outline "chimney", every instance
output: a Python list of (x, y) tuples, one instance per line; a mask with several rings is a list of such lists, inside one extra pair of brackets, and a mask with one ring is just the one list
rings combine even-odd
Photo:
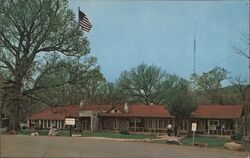
[(83, 108), (84, 104), (84, 100), (81, 100), (80, 103), (80, 108)]
[(127, 114), (128, 112), (128, 104), (126, 102), (124, 105), (124, 110)]

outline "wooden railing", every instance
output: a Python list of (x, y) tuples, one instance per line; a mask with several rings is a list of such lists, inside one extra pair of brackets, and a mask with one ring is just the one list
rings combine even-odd
[[(130, 127), (129, 130), (129, 132), (144, 133), (167, 133), (167, 129), (165, 128), (150, 128), (138, 127), (134, 128), (136, 127)], [(214, 135), (231, 135), (235, 133), (237, 131), (235, 130), (216, 130), (200, 129), (202, 130), (197, 130), (196, 132), (197, 134)], [(188, 131), (186, 130), (182, 131), (184, 130), (179, 130), (180, 133), (188, 133)]]
[(145, 133), (166, 133), (167, 131), (167, 129), (165, 128), (151, 128), (137, 127), (130, 127), (129, 130), (130, 132)]
[(196, 133), (199, 134), (204, 134), (209, 135), (207, 134), (212, 135), (231, 135), (235, 133), (237, 131), (235, 130), (215, 130), (201, 129), (202, 130), (197, 130)]

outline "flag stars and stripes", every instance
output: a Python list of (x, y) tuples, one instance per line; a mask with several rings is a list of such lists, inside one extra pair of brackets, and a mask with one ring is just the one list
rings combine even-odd
[(79, 24), (82, 30), (87, 31), (85, 32), (89, 32), (92, 26), (92, 25), (89, 21), (89, 20), (85, 14), (79, 10)]

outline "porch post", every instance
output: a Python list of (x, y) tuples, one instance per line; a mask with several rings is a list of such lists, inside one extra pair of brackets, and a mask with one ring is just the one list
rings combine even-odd
[(39, 125), (40, 130), (41, 128), (41, 120), (39, 120), (39, 124), (38, 122)]
[(153, 120), (154, 124), (154, 133), (156, 133), (156, 126), (157, 122), (156, 124), (156, 119), (153, 119), (154, 121)]
[(208, 135), (210, 135), (210, 130), (209, 123), (210, 125), (210, 121), (209, 118), (207, 123), (208, 127)]
[(135, 125), (135, 133), (136, 131), (136, 116), (134, 119), (135, 123), (134, 121)]
[(91, 114), (90, 120), (90, 124), (91, 132), (93, 132), (93, 129), (92, 122), (93, 124), (92, 120), (92, 116)]
[(116, 131), (118, 127), (117, 122), (117, 115), (116, 118), (115, 123), (116, 121), (115, 125)]
[(235, 132), (238, 132), (238, 123), (237, 119), (234, 120), (235, 124)]

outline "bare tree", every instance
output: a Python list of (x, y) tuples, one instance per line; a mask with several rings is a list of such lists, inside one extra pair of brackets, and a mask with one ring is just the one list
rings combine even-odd
[(247, 78), (245, 77), (243, 78), (239, 76), (237, 77), (236, 77), (234, 81), (231, 81), (231, 82), (238, 91), (240, 95), (244, 109), (243, 108), (245, 116), (244, 121), (244, 131), (243, 131), (246, 136), (248, 132), (247, 127), (248, 129), (248, 124), (249, 120), (248, 122), (249, 112), (249, 106), (246, 99), (247, 99), (247, 97), (249, 93), (248, 94), (248, 89), (250, 89), (249, 85), (247, 85)]
[[(233, 48), (234, 52), (239, 55), (243, 57), (248, 60), (248, 76), (249, 74), (248, 81), (248, 85), (245, 90), (242, 86), (239, 87), (240, 84), (241, 86), (243, 82), (247, 82), (246, 79), (240, 80), (242, 79), (236, 79), (236, 84), (237, 82), (238, 87), (236, 86), (240, 92), (241, 94), (243, 89), (244, 92), (248, 90), (248, 94), (250, 94), (250, 61), (250, 40), (249, 36), (250, 35), (246, 36), (243, 34), (241, 37), (241, 39), (245, 45), (246, 46), (235, 46), (234, 44)], [(245, 114), (246, 120), (245, 124), (246, 126), (249, 124), (247, 124), (250, 120), (250, 97), (248, 98), (245, 97), (247, 96), (241, 96), (246, 98), (244, 98), (245, 110)], [(248, 126), (245, 132), (246, 132), (246, 135), (249, 129), (250, 131), (250, 126)], [(245, 102), (245, 99), (247, 99), (247, 102)]]
[(249, 64), (248, 66), (249, 68), (249, 74), (248, 83), (250, 86), (250, 47), (249, 49), (250, 44), (250, 40), (249, 36), (247, 37), (243, 35), (242, 34), (242, 38), (241, 38), (244, 44), (246, 45), (244, 49), (243, 46), (234, 46), (234, 45), (232, 46), (235, 53), (247, 59)]

